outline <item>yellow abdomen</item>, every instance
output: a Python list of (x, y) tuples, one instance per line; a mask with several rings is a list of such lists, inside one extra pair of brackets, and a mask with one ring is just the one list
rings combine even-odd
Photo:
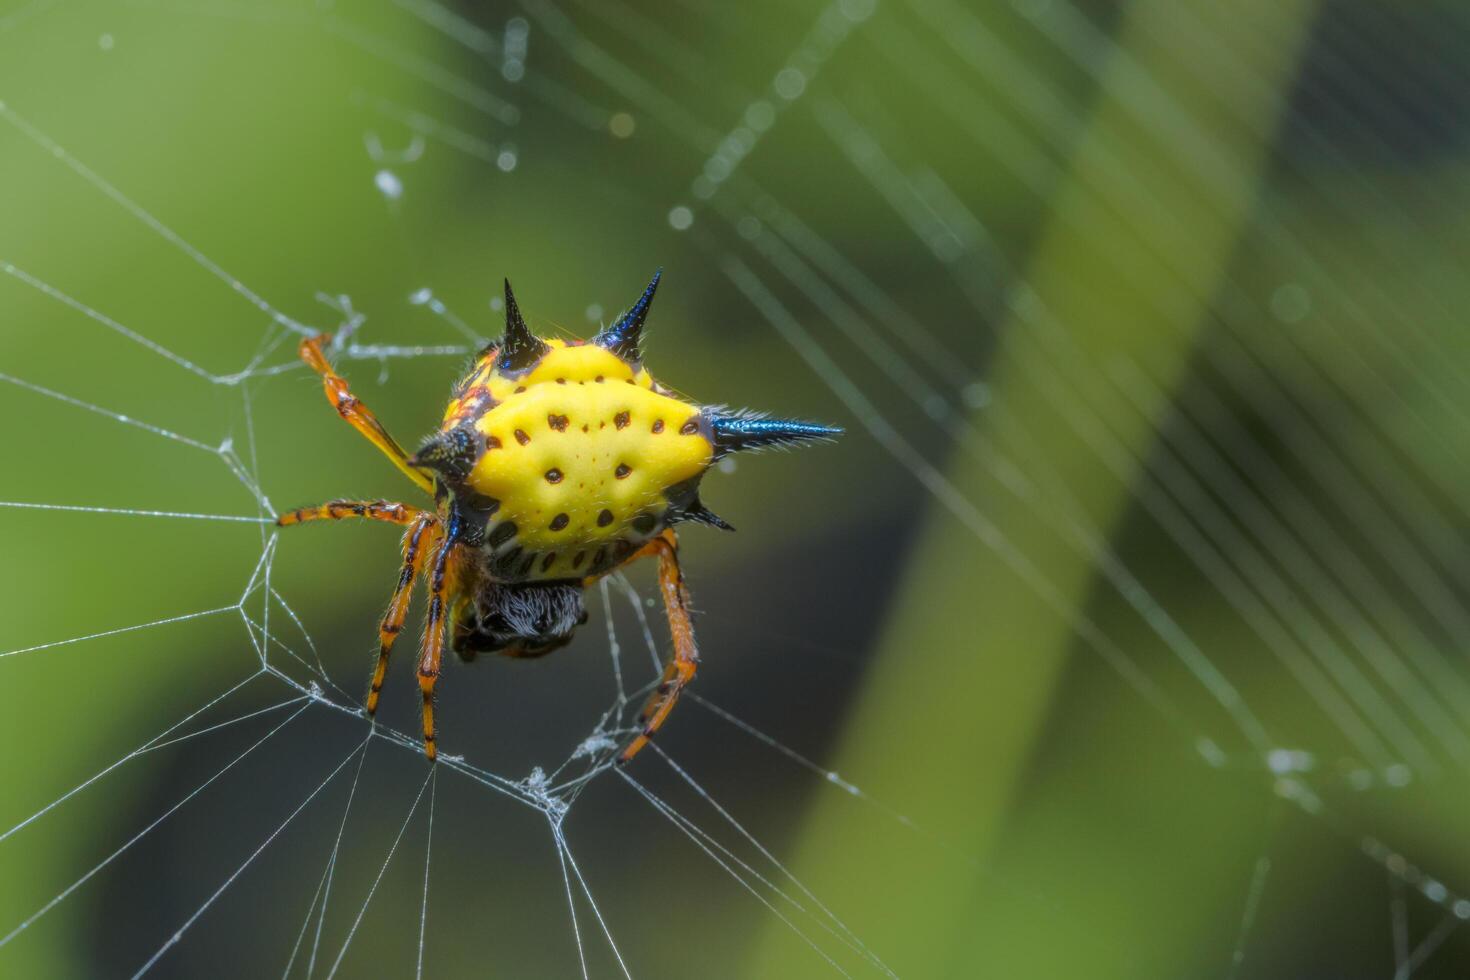
[(483, 545), (492, 578), (518, 581), (576, 578), (612, 565), (665, 526), (669, 490), (700, 476), (712, 462), (713, 446), (701, 428), (698, 408), (653, 390), (644, 376), (635, 379), (620, 361), (595, 347), (560, 347), (548, 353), (532, 374), (511, 385), (495, 379), (499, 403), (471, 423), (484, 441), (484, 450), (465, 481), (465, 491), (495, 502)]

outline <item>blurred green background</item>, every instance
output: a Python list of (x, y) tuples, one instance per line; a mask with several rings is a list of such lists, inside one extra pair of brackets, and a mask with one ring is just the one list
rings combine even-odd
[[(1470, 969), (1470, 782), (1468, 341), (1464, 326), (1470, 13), (1448, 0), (1404, 6), (1361, 0), (1052, 0), (443, 4), (3, 1), (0, 23), (0, 400), (8, 462), (0, 471), (0, 773), (0, 977), (363, 975), (809, 977), (1450, 977)], [(423, 758), (381, 739), (353, 758), (366, 725), (258, 672), (265, 574), (286, 605), (270, 602), (268, 663), (303, 685), (320, 659), (339, 704), (360, 698), (397, 560), (391, 529), (343, 524), (275, 534), (251, 517), (342, 495), (413, 500), (414, 489), (337, 418), (293, 355), (295, 323), (335, 330), (352, 310), (363, 319), (338, 367), (405, 444), (432, 430), (469, 347), (499, 332), (498, 283), (507, 275), (537, 331), (585, 337), (630, 303), (656, 266), (666, 273), (651, 320), (649, 367), (689, 398), (834, 421), (849, 430), (838, 446), (748, 459), (707, 479), (704, 500), (741, 532), (691, 528), (683, 539), (705, 667), (659, 743), (622, 777), (604, 772), (577, 796), (562, 829), (624, 966), (579, 892), (575, 927), (554, 836), (542, 814), (452, 770), (434, 777), (432, 836)], [(566, 761), (614, 698), (604, 612), (570, 648), (544, 660), (449, 663), (440, 687), (443, 749), (513, 781)], [(615, 588), (611, 614), (632, 684), (651, 675), (638, 618)], [(405, 649), (384, 692), (384, 722), (412, 732), (417, 700)], [(636, 787), (719, 841), (718, 863)], [(57, 510), (58, 505), (246, 518), (230, 520)]]

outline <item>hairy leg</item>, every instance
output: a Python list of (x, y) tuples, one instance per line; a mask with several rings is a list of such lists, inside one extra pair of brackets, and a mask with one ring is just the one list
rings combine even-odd
[(451, 517), (451, 526), (441, 535), (428, 572), (430, 601), (418, 668), (418, 675), (423, 701), (423, 737), (426, 756), (432, 761), (437, 758), (436, 735), (434, 716), (434, 692), (440, 671), (445, 640), (445, 621), (448, 568), (453, 550), (456, 546), (455, 533), (457, 526)]
[(673, 654), (666, 667), (658, 686), (648, 700), (638, 718), (639, 734), (623, 749), (618, 758), (618, 764), (626, 764), (647, 744), (666, 720), (684, 687), (694, 678), (699, 660), (689, 608), (689, 599), (677, 558), (677, 540), (672, 530), (667, 530), (630, 557), (629, 561), (646, 556), (657, 556), (659, 563), (659, 587), (666, 611), (673, 640)]
[(411, 601), (412, 587), (422, 567), (424, 553), (432, 547), (436, 539), (437, 518), (427, 513), (421, 513), (406, 532), (403, 542), (403, 561), (399, 578), (379, 628), (380, 651), (365, 706), (370, 717), (375, 714), (392, 649), (403, 626)]
[(338, 499), (313, 507), (305, 507), (280, 515), (276, 520), (277, 526), (289, 526), (310, 521), (327, 520), (362, 519), (405, 525), (412, 523), (427, 512), (407, 504), (381, 500), (367, 501)]
[(341, 416), (378, 448), (404, 473), (426, 492), (432, 494), (435, 488), (431, 477), (411, 464), (406, 453), (381, 424), (372, 412), (352, 394), (346, 381), (331, 367), (321, 349), (321, 345), (329, 336), (324, 334), (303, 340), (299, 348), (300, 358), (323, 378), (323, 385), (327, 396)]

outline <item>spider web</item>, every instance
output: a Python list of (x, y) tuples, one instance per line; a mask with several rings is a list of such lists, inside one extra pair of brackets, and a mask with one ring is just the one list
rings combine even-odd
[[(1190, 955), (1160, 943), (1117, 975), (1285, 975), (1326, 962), (1343, 975), (1454, 973), (1470, 908), (1462, 850), (1435, 833), (1455, 816), (1470, 745), (1463, 495), (1466, 357), (1447, 288), (1457, 237), (1438, 202), (1465, 194), (1450, 166), (1424, 186), (1425, 165), (1462, 154), (1460, 130), (1434, 110), (1464, 91), (1465, 17), (1447, 4), (1413, 15), (1348, 5), (1272, 4), (1227, 25), (1206, 7), (1143, 2), (1098, 12), (1053, 1), (977, 10), (946, 0), (772, 8), (761, 34), (722, 7), (689, 0), (665, 23), (632, 6), (534, 1), (494, 14), (411, 0), (371, 9), (169, 2), (68, 6), (39, 0), (0, 11), (0, 118), (15, 213), (0, 266), (16, 332), (0, 372), (14, 450), (0, 505), (13, 545), (14, 642), (0, 642), (9, 695), (0, 951), (16, 975), (274, 972), (287, 976), (493, 973), (583, 975), (1058, 974), (1118, 941), (1106, 899), (1136, 899), (1153, 927), (1195, 937)], [(687, 285), (728, 305), (689, 308), (779, 357), (774, 392), (820, 383), (852, 431), (827, 493), (863, 480), (888, 512), (928, 509), (886, 629), (923, 640), (907, 662), (791, 635), (833, 628), (823, 608), (880, 628), (840, 602), (756, 615), (699, 586), (706, 672), (663, 739), (625, 771), (609, 765), (661, 663), (658, 615), (635, 575), (605, 582), (577, 645), (527, 671), (483, 664), (445, 669), (442, 764), (425, 765), (407, 702), (366, 723), (359, 656), (391, 559), (372, 529), (275, 531), (274, 512), (393, 479), (368, 453), (323, 472), (316, 446), (350, 441), (292, 353), (299, 336), (335, 330), (333, 355), (360, 395), (389, 420), (427, 403), (498, 322), (494, 272), (573, 310), (555, 270), (610, 260), (635, 285), (660, 251), (688, 250)], [(67, 58), (119, 58), (146, 39), (199, 57), (203, 32), (227, 70), (245, 73), (261, 55), (328, 58), (322, 73), (210, 89), (215, 115), (269, 122), (310, 78), (307, 116), (322, 128), (211, 147), (188, 138), (186, 102), (165, 95), (142, 154), (109, 148), (120, 127), (79, 107), (77, 90), (30, 97), (23, 82)], [(347, 238), (325, 258), (250, 212), (280, 189), (248, 177), (211, 223), (175, 220), (227, 192), (207, 175), (281, 171), (274, 155), (325, 144), (333, 151), (305, 161), (324, 189), (298, 202), (313, 225), (374, 208), (395, 238), (387, 261)], [(995, 705), (980, 687), (940, 677), (957, 655), (986, 665), (975, 677), (1048, 706), (1004, 727), (1040, 729), (1019, 745), (965, 721)], [(717, 337), (665, 309), (657, 347), (718, 378)], [(759, 638), (764, 681), (717, 696), (723, 634)], [(1025, 766), (989, 829), (955, 820), (953, 805), (1007, 766)], [(1221, 852), (1170, 876), (1115, 819)], [(494, 188), (464, 203), (492, 232), (433, 228), (451, 209), (438, 186)], [(1333, 910), (1318, 946), (1280, 927), (1331, 889)], [(1042, 625), (1013, 637), (985, 631), (1009, 600), (1033, 604)], [(902, 540), (856, 502), (833, 504), (845, 533)], [(904, 557), (896, 544), (873, 567), (829, 569), (850, 593)], [(1410, 37), (1429, 55), (1382, 64), (1370, 56), (1382, 36)], [(901, 765), (926, 727), (948, 766)], [(966, 904), (906, 919), (954, 878)], [(587, 334), (627, 299), (608, 295), (566, 330)], [(1112, 727), (1132, 757), (1090, 754), (1085, 743)], [(162, 169), (180, 180), (178, 196), (134, 197)], [(882, 214), (883, 243), (853, 232), (851, 214)], [(1008, 687), (998, 644), (1036, 671)], [(671, 155), (679, 182), (643, 168), (650, 147)], [(914, 685), (906, 717), (873, 692)], [(663, 244), (634, 249), (621, 237), (656, 223)], [(1085, 765), (1120, 781), (1114, 794), (1071, 772)], [(1178, 904), (1171, 882), (1214, 896)], [(802, 711), (832, 727), (803, 735)], [(1220, 821), (1180, 802), (1198, 794)], [(759, 71), (724, 52), (751, 49)]]

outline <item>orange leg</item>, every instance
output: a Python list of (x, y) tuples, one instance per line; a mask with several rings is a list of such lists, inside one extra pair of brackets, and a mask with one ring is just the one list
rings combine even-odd
[(421, 569), (426, 548), (431, 547), (435, 538), (434, 530), (438, 522), (433, 515), (420, 512), (405, 535), (403, 541), (403, 562), (400, 575), (379, 628), (380, 650), (365, 707), (369, 717), (375, 715), (391, 652), (404, 623), (411, 602), (412, 586)]
[(456, 545), (452, 526), (441, 539), (435, 552), (429, 578), (430, 605), (424, 632), (418, 670), (419, 683), (423, 700), (423, 739), (426, 756), (432, 761), (437, 757), (434, 711), (434, 692), (440, 670), (445, 637), (446, 580), (450, 558)]
[(673, 642), (673, 654), (658, 685), (638, 717), (640, 732), (622, 751), (617, 760), (619, 764), (626, 764), (646, 745), (666, 720), (684, 687), (694, 678), (699, 660), (689, 609), (689, 597), (680, 569), (677, 556), (677, 538), (672, 530), (666, 530), (630, 557), (629, 561), (646, 556), (657, 556), (659, 563), (659, 586), (667, 614)]
[(430, 476), (411, 464), (406, 453), (381, 424), (372, 412), (352, 394), (346, 381), (331, 368), (320, 346), (330, 335), (322, 334), (302, 341), (298, 352), (302, 360), (322, 377), (326, 395), (341, 416), (392, 460), (395, 465), (427, 493), (434, 493), (434, 483)]
[(405, 525), (410, 524), (427, 512), (409, 505), (387, 501), (333, 500), (319, 506), (302, 508), (280, 515), (275, 522), (279, 526), (289, 526), (310, 521), (323, 520), (338, 520), (356, 518)]

